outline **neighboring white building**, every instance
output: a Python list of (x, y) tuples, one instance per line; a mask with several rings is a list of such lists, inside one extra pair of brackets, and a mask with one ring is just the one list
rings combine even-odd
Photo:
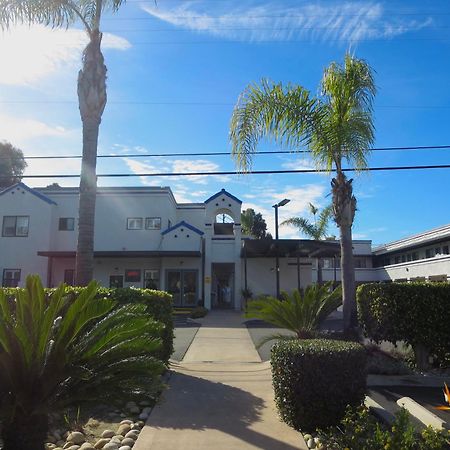
[[(98, 188), (96, 207), (94, 259), (94, 277), (104, 286), (126, 286), (146, 287), (166, 290), (174, 294), (174, 304), (181, 306), (196, 306), (201, 300), (207, 308), (225, 307), (241, 309), (242, 288), (249, 288), (255, 294), (266, 293), (274, 295), (276, 283), (275, 256), (277, 249), (273, 240), (256, 240), (241, 236), (241, 201), (223, 189), (202, 203), (177, 203), (169, 187), (118, 187), (114, 188)], [(63, 281), (73, 283), (77, 231), (78, 188), (50, 188), (31, 189), (21, 182), (0, 192), (0, 207), (3, 233), (0, 238), (0, 272), (3, 286), (23, 285), (27, 274), (38, 273), (47, 286), (54, 286)], [(283, 291), (309, 285), (318, 279), (318, 261), (322, 262), (322, 279), (339, 281), (339, 243), (335, 241), (281, 240), (277, 243), (280, 260), (280, 286)], [(374, 267), (370, 240), (354, 242), (356, 282), (380, 281), (398, 278), (413, 278), (393, 274), (396, 267)], [(428, 268), (425, 276), (431, 280), (434, 275), (450, 275), (448, 254), (423, 260)], [(410, 240), (402, 240), (376, 250), (374, 261), (381, 266), (380, 257), (395, 252), (394, 261), (404, 242), (409, 249)], [(447, 252), (450, 239), (450, 225), (441, 247), (442, 253)], [(403, 269), (411, 270), (418, 261), (408, 261), (407, 251)], [(430, 269), (430, 264), (441, 260), (447, 265), (443, 268)], [(438, 249), (435, 242), (427, 241), (428, 248)]]

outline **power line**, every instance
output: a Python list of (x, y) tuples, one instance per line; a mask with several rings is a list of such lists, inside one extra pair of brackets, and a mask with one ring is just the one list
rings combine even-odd
[[(162, 106), (196, 106), (200, 107), (205, 106), (235, 106), (237, 102), (207, 102), (197, 101), (193, 102), (187, 101), (118, 101), (111, 100), (113, 101), (108, 101), (108, 105), (139, 105)], [(0, 104), (78, 104), (78, 101), (74, 100), (0, 100)], [(450, 105), (376, 105), (375, 109), (450, 109)]]
[[(167, 153), (151, 154), (145, 153), (127, 154), (121, 155), (113, 154), (97, 155), (97, 158), (125, 158), (158, 157), (181, 157), (204, 156), (232, 156), (232, 152), (195, 152), (193, 153)], [(428, 150), (439, 150), (450, 149), (450, 145), (438, 145), (436, 146), (421, 146), (399, 147), (381, 147), (369, 149), (371, 151), (405, 151)], [(254, 155), (288, 154), (290, 155), (301, 154), (308, 154), (312, 152), (309, 150), (274, 150), (270, 151), (259, 151), (254, 153)], [(24, 156), (24, 159), (28, 160), (41, 159), (81, 159), (82, 155), (49, 155), (47, 156)], [(1, 160), (8, 157), (0, 157)]]
[[(166, 172), (158, 173), (138, 173), (128, 174), (122, 173), (102, 174), (98, 174), (96, 178), (118, 178), (141, 177), (162, 177), (207, 176), (242, 175), (244, 172), (234, 171), (212, 171), (208, 172), (178, 172), (170, 173)], [(432, 165), (410, 166), (398, 166), (376, 167), (361, 169), (359, 171), (369, 172), (372, 171), (392, 171), (415, 170), (450, 169), (450, 164), (445, 165)], [(329, 173), (330, 171), (323, 169), (289, 169), (285, 170), (252, 170), (245, 172), (245, 174), (254, 175), (281, 174), (297, 174)], [(22, 178), (79, 178), (80, 174), (48, 174), (46, 175), (23, 175)], [(342, 172), (356, 172), (357, 170), (353, 168), (344, 168)], [(6, 176), (1, 176), (0, 178), (10, 178)]]

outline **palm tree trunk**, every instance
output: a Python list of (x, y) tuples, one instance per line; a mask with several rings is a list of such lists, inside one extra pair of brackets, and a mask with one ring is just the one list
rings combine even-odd
[(44, 450), (45, 441), (48, 431), (48, 418), (46, 414), (35, 415), (31, 415), (26, 411), (17, 412), (15, 417), (10, 423), (4, 423), (1, 435), (4, 444), (3, 449), (6, 450)]
[(96, 171), (97, 150), (99, 130), (101, 119), (106, 103), (106, 68), (100, 46), (102, 35), (97, 29), (90, 33), (90, 41), (83, 54), (83, 66), (79, 73), (78, 80), (78, 90), (79, 106), (83, 129), (83, 150), (80, 180), (79, 207), (79, 220), (76, 262), (76, 284), (83, 286), (89, 283), (93, 277), (93, 261), (96, 191), (97, 186)]
[(335, 219), (340, 231), (341, 259), (341, 274), (343, 297), (343, 312), (344, 330), (348, 331), (356, 326), (356, 309), (355, 278), (352, 239), (352, 226), (356, 209), (356, 198), (353, 196), (352, 179), (348, 180), (343, 172), (338, 171), (336, 178), (333, 178), (332, 183), (333, 207)]

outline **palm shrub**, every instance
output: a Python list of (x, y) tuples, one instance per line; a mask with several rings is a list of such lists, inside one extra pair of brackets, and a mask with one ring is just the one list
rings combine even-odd
[(281, 299), (269, 296), (264, 296), (249, 302), (246, 311), (246, 317), (260, 319), (281, 328), (294, 332), (296, 336), (287, 336), (280, 334), (269, 336), (259, 343), (259, 346), (273, 339), (303, 339), (313, 337), (320, 325), (330, 313), (337, 309), (342, 303), (342, 296), (340, 286), (333, 290), (331, 281), (322, 285), (316, 284), (309, 285), (303, 293), (295, 289), (290, 296), (287, 292), (282, 292)]
[(105, 297), (96, 299), (97, 285), (94, 281), (78, 295), (67, 295), (63, 284), (51, 293), (46, 294), (38, 276), (28, 276), (26, 282), (26, 289), (17, 290), (14, 296), (7, 296), (0, 289), (0, 411), (2, 426), (2, 436), (5, 450), (42, 450), (48, 429), (48, 412), (56, 408), (91, 402), (139, 397), (143, 395), (154, 396), (160, 387), (159, 377), (165, 366), (151, 355), (159, 348), (158, 330), (160, 325), (147, 317), (144, 305), (139, 304), (118, 306), (116, 302)]

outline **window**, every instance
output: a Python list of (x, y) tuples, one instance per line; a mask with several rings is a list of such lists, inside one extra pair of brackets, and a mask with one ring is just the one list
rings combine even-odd
[(426, 253), (425, 251), (426, 258), (430, 258), (434, 256), (433, 251), (432, 249), (426, 249)]
[(17, 287), (20, 281), (21, 270), (19, 269), (4, 269), (3, 271), (3, 275), (2, 286), (5, 287)]
[(2, 236), (7, 237), (27, 237), (29, 229), (29, 216), (4, 216), (3, 221)]
[(155, 289), (155, 290), (159, 289), (159, 270), (145, 270), (144, 273), (144, 288), (149, 289)]
[(61, 231), (73, 231), (74, 229), (75, 219), (73, 218), (59, 218), (59, 225), (58, 229)]
[(121, 275), (111, 275), (109, 278), (109, 287), (112, 288), (123, 288), (123, 276)]
[(436, 247), (435, 250), (435, 255), (437, 255), (441, 254), (441, 249), (440, 247)]
[(442, 253), (448, 255), (449, 253), (449, 247), (450, 246), (446, 245), (442, 247)]
[(400, 262), (400, 256), (396, 256), (395, 259), (395, 264), (401, 263)]
[(366, 268), (366, 259), (362, 257), (356, 257), (354, 260), (355, 268)]
[(161, 229), (161, 218), (159, 217), (147, 217), (145, 220), (145, 229), (149, 230), (152, 229), (157, 229), (157, 230)]
[(73, 286), (74, 284), (74, 270), (72, 269), (65, 269), (64, 272), (64, 283), (70, 286)]
[(412, 255), (412, 260), (415, 261), (419, 259), (419, 256), (418, 252), (413, 252)]
[(402, 255), (401, 257), (401, 261), (402, 263), (406, 262), (406, 255)]
[(141, 218), (127, 218), (127, 229), (130, 230), (141, 230), (143, 227), (143, 219)]
[(141, 280), (141, 270), (137, 269), (129, 269), (125, 271), (125, 282), (140, 282)]

